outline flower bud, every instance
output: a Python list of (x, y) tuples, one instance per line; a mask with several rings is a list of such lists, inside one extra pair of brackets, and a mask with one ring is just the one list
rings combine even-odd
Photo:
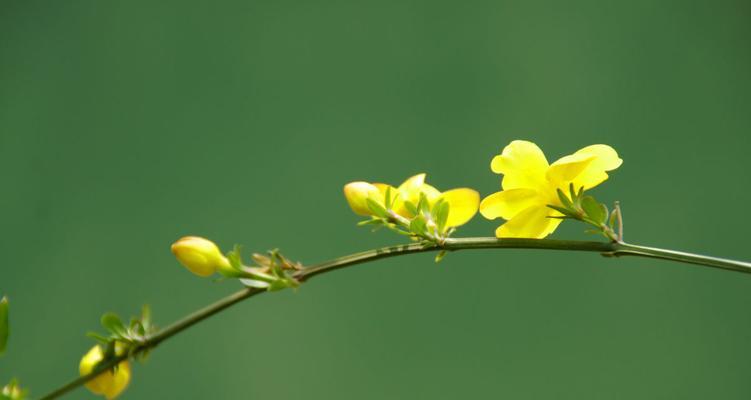
[[(121, 362), (114, 368), (102, 373), (85, 384), (88, 389), (95, 394), (105, 396), (108, 400), (114, 399), (126, 389), (131, 377), (130, 363), (126, 360)], [(82, 357), (79, 367), (79, 371), (81, 376), (91, 373), (100, 361), (104, 360), (104, 353), (100, 345), (95, 345), (87, 354)], [(115, 343), (116, 354), (120, 355), (123, 354), (124, 348), (120, 343)]]
[(215, 243), (205, 238), (193, 236), (188, 236), (180, 239), (171, 245), (171, 250), (181, 264), (193, 273), (199, 276), (206, 277), (212, 275), (219, 269), (231, 269), (230, 263), (220, 250)]
[[(356, 182), (351, 182), (344, 186), (344, 195), (350, 207), (356, 214), (365, 216), (374, 215), (367, 203), (367, 199), (370, 198), (377, 202), (380, 196), (380, 192), (377, 187), (367, 182), (358, 181)], [(382, 199), (379, 203), (383, 203)]]
[(25, 394), (26, 391), (21, 388), (18, 384), (14, 379), (13, 381), (5, 386), (0, 391), (0, 398), (11, 400), (22, 400), (26, 397)]

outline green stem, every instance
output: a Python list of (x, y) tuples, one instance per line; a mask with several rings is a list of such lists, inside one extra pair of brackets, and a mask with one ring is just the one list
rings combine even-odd
[[(386, 258), (416, 253), (447, 250), (452, 251), (475, 249), (537, 249), (597, 252), (609, 257), (634, 256), (663, 259), (747, 273), (751, 273), (751, 263), (688, 253), (616, 242), (575, 241), (542, 239), (501, 239), (487, 237), (459, 238), (448, 239), (441, 245), (429, 243), (414, 243), (381, 248), (348, 255), (308, 267), (296, 273), (294, 277), (302, 283), (318, 275), (354, 265)], [(152, 349), (169, 338), (206, 319), (250, 297), (265, 292), (261, 289), (245, 288), (228, 296), (181, 319), (152, 336), (136, 347), (127, 355), (119, 356), (99, 365), (92, 373), (77, 378), (42, 397), (42, 400), (55, 399), (88, 382), (101, 373), (110, 369), (122, 361)]]
[(610, 254), (605, 255), (622, 256), (636, 256), (668, 260), (710, 267), (747, 273), (751, 273), (751, 263), (721, 258), (707, 256), (690, 253), (636, 245), (625, 243), (616, 243), (616, 249)]

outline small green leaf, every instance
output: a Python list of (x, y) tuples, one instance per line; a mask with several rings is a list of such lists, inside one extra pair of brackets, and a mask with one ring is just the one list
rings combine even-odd
[[(573, 203), (576, 204), (577, 204), (580, 196), (578, 196), (574, 188), (574, 186), (573, 182), (569, 184), (569, 191), (570, 197)], [(578, 193), (581, 194), (581, 192)]]
[(565, 216), (570, 218), (579, 219), (579, 216), (576, 214), (570, 209), (553, 205), (547, 205), (547, 207), (557, 211), (561, 213)]
[(383, 218), (388, 218), (389, 216), (388, 212), (382, 205), (375, 201), (367, 197), (366, 202), (371, 212), (377, 216)]
[(403, 203), (405, 207), (412, 215), (416, 215), (418, 214), (418, 210), (415, 204), (411, 202), (408, 201)]
[(389, 186), (387, 186), (385, 193), (385, 206), (387, 209), (391, 209), (393, 204), (392, 201), (391, 191), (391, 187)]
[(244, 285), (248, 287), (254, 288), (265, 289), (269, 288), (270, 284), (268, 282), (257, 280), (244, 278), (239, 281)]
[(356, 225), (361, 226), (371, 225), (378, 224), (382, 224), (383, 222), (383, 220), (378, 218), (374, 218), (360, 222)]
[(142, 305), (141, 320), (141, 324), (146, 334), (150, 333), (152, 326), (152, 314), (150, 306), (147, 304)]
[(450, 204), (442, 200), (435, 205), (433, 210), (434, 218), (438, 226), (439, 232), (444, 232), (448, 218), (450, 210)]
[(127, 331), (124, 325), (119, 316), (111, 312), (109, 312), (104, 314), (101, 318), (101, 325), (107, 330), (113, 334), (118, 337), (122, 337), (126, 335)]
[(417, 207), (417, 213), (415, 214), (420, 214), (427, 210), (429, 206), (428, 202), (427, 197), (424, 193), (420, 193), (419, 199), (416, 209)]
[(421, 214), (415, 217), (410, 223), (410, 231), (415, 234), (420, 236), (424, 236), (427, 232), (427, 224), (424, 216)]
[(9, 303), (7, 297), (3, 297), (0, 301), (0, 355), (4, 354), (6, 349), (9, 336), (10, 329), (9, 324)]
[(109, 339), (100, 334), (96, 332), (87, 332), (86, 335), (87, 336), (94, 339), (103, 344), (109, 342)]
[(437, 254), (435, 258), (435, 262), (437, 263), (441, 262), (448, 252), (446, 250), (442, 250)]
[(557, 194), (561, 202), (565, 208), (572, 208), (573, 205), (571, 201), (564, 193), (561, 189), (557, 189)]
[(584, 196), (581, 202), (581, 206), (584, 211), (591, 220), (598, 224), (604, 224), (607, 218), (607, 209), (603, 210), (602, 205), (595, 200), (592, 196)]
[(226, 254), (231, 266), (235, 269), (239, 271), (242, 267), (243, 263), (241, 255), (242, 249), (242, 245), (235, 244), (232, 250)]

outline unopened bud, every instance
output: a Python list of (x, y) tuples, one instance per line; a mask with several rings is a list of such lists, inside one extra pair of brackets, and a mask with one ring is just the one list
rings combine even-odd
[[(368, 198), (377, 202), (379, 202), (380, 192), (377, 187), (367, 182), (358, 181), (356, 182), (351, 182), (344, 186), (344, 195), (350, 207), (356, 214), (365, 216), (374, 215), (367, 203)], [(381, 199), (379, 203), (384, 203)]]
[(171, 247), (172, 252), (180, 263), (193, 273), (199, 276), (206, 277), (212, 275), (219, 269), (231, 269), (229, 261), (221, 252), (217, 245), (213, 242), (205, 238), (193, 236), (188, 236), (180, 239), (174, 243)]

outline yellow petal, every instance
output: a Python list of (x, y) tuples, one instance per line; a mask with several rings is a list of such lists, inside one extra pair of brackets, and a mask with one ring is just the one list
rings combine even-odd
[(367, 204), (367, 199), (371, 198), (375, 200), (379, 197), (380, 193), (379, 189), (375, 186), (366, 182), (359, 181), (355, 182), (351, 182), (344, 186), (344, 195), (350, 207), (356, 214), (366, 216), (373, 215)]
[(586, 155), (594, 157), (592, 161), (574, 180), (575, 187), (584, 187), (585, 190), (597, 186), (608, 178), (606, 171), (610, 171), (616, 169), (622, 164), (623, 160), (619, 158), (617, 153), (611, 146), (600, 144), (596, 144), (581, 149), (574, 154), (577, 155)]
[(131, 377), (131, 372), (129, 363), (127, 362), (121, 362), (114, 373), (110, 372), (110, 375), (113, 375), (110, 383), (102, 394), (109, 400), (115, 399), (117, 397), (126, 389)]
[(373, 183), (372, 185), (377, 188), (380, 193), (385, 196), (387, 189), (390, 187), (392, 196), (397, 194), (397, 189), (390, 185), (382, 183)]
[(445, 200), (449, 205), (449, 212), (446, 227), (452, 227), (459, 226), (468, 222), (477, 213), (480, 200), (479, 192), (468, 188), (459, 188), (447, 191), (441, 194), (441, 198)]
[(483, 216), (488, 219), (495, 219), (499, 217), (509, 220), (515, 216), (520, 212), (542, 201), (537, 191), (532, 189), (519, 188), (502, 191), (492, 194), (483, 199), (480, 205), (480, 211)]
[(552, 164), (547, 171), (546, 176), (549, 182), (553, 183), (556, 187), (558, 186), (567, 185), (579, 176), (593, 161), (595, 157), (588, 154), (574, 154), (572, 155), (564, 156)]
[(496, 231), (496, 236), (500, 238), (544, 238), (555, 230), (562, 220), (548, 217), (552, 210), (544, 206), (532, 206), (519, 213), (510, 220), (499, 227)]
[[(131, 375), (130, 366), (128, 361), (123, 361), (118, 364), (116, 369), (105, 372), (86, 383), (86, 387), (95, 394), (103, 395), (108, 399), (113, 399), (119, 395), (127, 386), (130, 380)], [(96, 345), (82, 358), (79, 367), (79, 371), (82, 376), (90, 373), (94, 368), (104, 357), (101, 346)], [(122, 354), (122, 348), (118, 342), (116, 345), (116, 354)]]
[(425, 183), (426, 173), (422, 173), (409, 178), (398, 187), (398, 192), (402, 202), (394, 205), (393, 210), (398, 214), (406, 218), (410, 218), (415, 217), (406, 208), (403, 204), (403, 202), (410, 202), (414, 205), (418, 204), (420, 197), (420, 193), (425, 194), (430, 204), (433, 202), (440, 196), (440, 192), (432, 186)]
[(422, 173), (411, 177), (406, 180), (400, 185), (398, 189), (400, 193), (404, 196), (404, 200), (407, 201), (414, 197), (420, 198), (419, 197), (420, 190), (424, 184), (426, 175), (425, 173)]
[(424, 194), (426, 195), (426, 197), (431, 204), (435, 202), (441, 195), (440, 191), (434, 187), (428, 184), (423, 184), (420, 191)]
[(519, 140), (515, 140), (504, 148), (501, 155), (496, 156), (491, 163), (491, 168), (493, 172), (504, 175), (502, 182), (502, 188), (506, 190), (518, 188), (538, 188), (544, 186), (546, 183), (545, 175), (548, 168), (548, 163), (544, 154), (537, 145), (531, 142)]
[(596, 158), (594, 165), (607, 171), (610, 171), (618, 168), (624, 162), (619, 157), (616, 151), (611, 146), (600, 144), (595, 144), (583, 148), (577, 151), (575, 154), (587, 154), (595, 156)]

